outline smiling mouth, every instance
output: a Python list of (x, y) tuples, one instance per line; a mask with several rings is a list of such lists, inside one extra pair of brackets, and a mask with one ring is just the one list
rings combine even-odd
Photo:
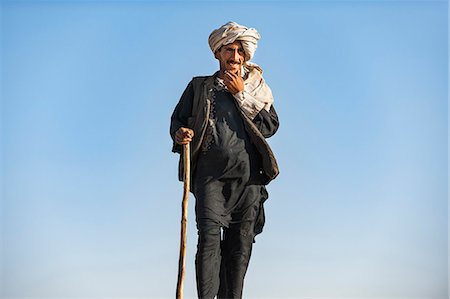
[(228, 65), (230, 65), (234, 67), (237, 67), (241, 65), (237, 62), (233, 62), (235, 61), (231, 62), (228, 62)]

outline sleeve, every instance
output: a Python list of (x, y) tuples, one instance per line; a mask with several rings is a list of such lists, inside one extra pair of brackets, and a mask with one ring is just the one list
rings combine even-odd
[(273, 105), (272, 104), (268, 112), (266, 109), (263, 109), (257, 114), (253, 120), (253, 122), (265, 138), (269, 138), (270, 137), (276, 133), (279, 127), (279, 121), (278, 116), (275, 109)]
[(234, 97), (237, 101), (239, 105), (244, 112), (250, 119), (254, 119), (257, 114), (263, 109), (267, 106), (267, 104), (261, 101), (260, 101), (254, 96), (250, 93), (244, 90), (233, 95)]
[(171, 116), (170, 131), (170, 135), (173, 141), (172, 152), (176, 152), (181, 153), (182, 147), (175, 142), (175, 134), (179, 128), (183, 127), (187, 127), (187, 122), (188, 118), (192, 115), (192, 108), (193, 98), (194, 94), (192, 80), (186, 88), (183, 93)]

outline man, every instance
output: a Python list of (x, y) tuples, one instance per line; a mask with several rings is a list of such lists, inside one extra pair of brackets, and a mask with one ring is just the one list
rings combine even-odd
[[(268, 198), (265, 186), (278, 175), (278, 167), (274, 156), (265, 138), (272, 136), (278, 129), (278, 117), (274, 109), (271, 90), (264, 81), (261, 68), (250, 61), (256, 49), (260, 35), (255, 29), (242, 26), (234, 22), (229, 22), (211, 33), (208, 43), (221, 68), (212, 76), (194, 77), (185, 90), (171, 117), (170, 133), (174, 143), (173, 151), (180, 153), (182, 145), (191, 142), (192, 184), (191, 189), (196, 199), (196, 218), (198, 233), (198, 242), (196, 258), (196, 269), (198, 298), (241, 298), (244, 278), (248, 265), (255, 236), (262, 231), (264, 220), (263, 202)], [(184, 172), (180, 157), (180, 180)]]

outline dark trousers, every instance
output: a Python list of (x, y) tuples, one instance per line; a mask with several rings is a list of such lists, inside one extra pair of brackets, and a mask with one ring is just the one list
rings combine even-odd
[(253, 229), (254, 223), (254, 219), (245, 221), (241, 223), (230, 224), (229, 228), (223, 228), (217, 221), (206, 219), (197, 222), (198, 230), (198, 245), (196, 259), (196, 269), (198, 297), (202, 299), (212, 299), (217, 295), (218, 299), (238, 298), (242, 298), (242, 294), (244, 278), (247, 270), (251, 254), (254, 237)]

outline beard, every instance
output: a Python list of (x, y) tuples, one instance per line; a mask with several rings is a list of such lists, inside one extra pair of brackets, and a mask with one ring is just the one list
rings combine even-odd
[(241, 61), (238, 61), (230, 60), (226, 62), (223, 68), (223, 70), (226, 70), (236, 74), (240, 74), (241, 68), (243, 64)]

